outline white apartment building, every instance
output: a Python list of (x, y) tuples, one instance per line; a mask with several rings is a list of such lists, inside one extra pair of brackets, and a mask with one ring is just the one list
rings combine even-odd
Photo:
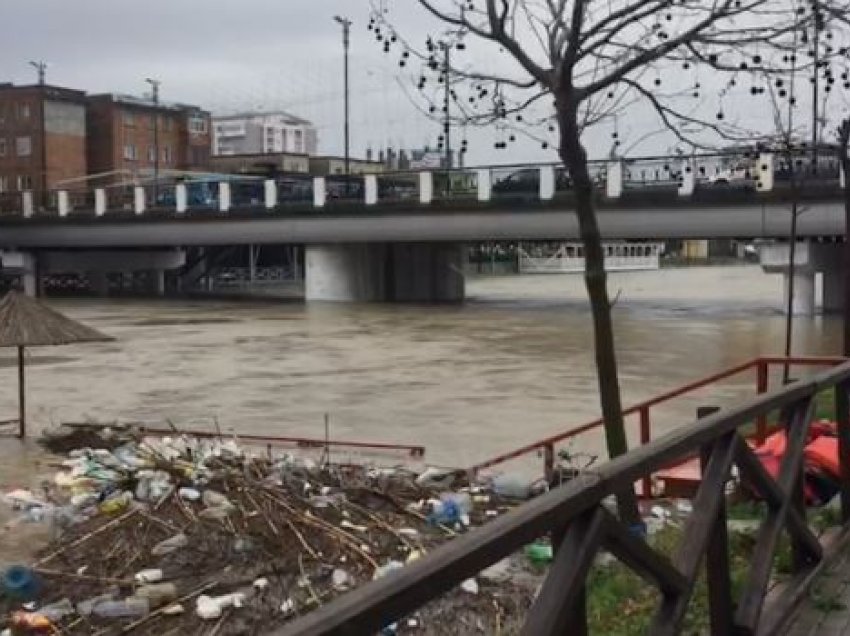
[(317, 151), (317, 130), (311, 122), (283, 111), (274, 112), (263, 112), (243, 113), (226, 116), (216, 116), (212, 117), (213, 139), (213, 156), (220, 156), (254, 154), (295, 153), (314, 155)]

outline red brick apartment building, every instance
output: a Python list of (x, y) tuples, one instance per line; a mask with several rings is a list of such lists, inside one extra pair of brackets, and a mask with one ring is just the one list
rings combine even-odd
[[(21, 192), (32, 191), (35, 208), (49, 205), (48, 191), (57, 189), (82, 190), (104, 185), (149, 179), (153, 176), (156, 151), (158, 145), (160, 174), (165, 178), (169, 170), (208, 170), (211, 146), (210, 114), (196, 106), (177, 104), (155, 104), (149, 99), (110, 94), (88, 96), (82, 91), (46, 85), (16, 86), (10, 83), (0, 83), (0, 209), (20, 209)], [(154, 117), (158, 123), (158, 144), (154, 142)]]
[(155, 104), (149, 100), (123, 95), (106, 94), (89, 96), (87, 122), (89, 134), (88, 155), (88, 170), (91, 175), (105, 175), (94, 180), (99, 184), (117, 183), (132, 178), (151, 178), (156, 162), (156, 145), (159, 150), (159, 174), (166, 174), (170, 170), (204, 170), (208, 168), (211, 148), (210, 114), (197, 107), (179, 104)]
[(85, 94), (81, 91), (46, 85), (16, 86), (8, 83), (0, 83), (0, 199), (22, 191), (31, 190), (36, 204), (44, 199), (46, 190), (54, 188), (65, 179), (83, 176), (87, 173), (86, 154), (87, 131)]

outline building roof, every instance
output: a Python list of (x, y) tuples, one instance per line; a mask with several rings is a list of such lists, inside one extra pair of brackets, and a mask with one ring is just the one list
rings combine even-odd
[(161, 101), (157, 104), (154, 104), (151, 98), (125, 94), (111, 93), (89, 95), (89, 100), (106, 100), (127, 105), (150, 109), (157, 108), (161, 110), (186, 111), (191, 110), (205, 112), (203, 108), (195, 105), (185, 104), (177, 102), (165, 102)]
[(0, 82), (0, 92), (11, 91), (32, 91), (34, 90), (46, 93), (50, 97), (59, 97), (67, 99), (73, 99), (84, 100), (86, 96), (85, 91), (47, 84), (35, 84), (17, 85), (7, 82)]
[(286, 118), (290, 123), (306, 125), (312, 126), (314, 124), (310, 121), (283, 110), (277, 110), (273, 111), (264, 111), (242, 112), (226, 115), (213, 115), (213, 122), (247, 119), (252, 119), (276, 116)]
[[(311, 155), (309, 160), (326, 161), (345, 161), (345, 156), (329, 155)], [(354, 157), (353, 156), (348, 158), (351, 163), (366, 164), (383, 165), (383, 162), (379, 160), (370, 159)]]

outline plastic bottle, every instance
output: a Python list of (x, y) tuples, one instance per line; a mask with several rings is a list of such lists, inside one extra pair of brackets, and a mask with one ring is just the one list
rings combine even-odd
[(444, 493), (438, 503), (434, 502), (431, 513), (428, 517), (428, 521), (433, 524), (453, 525), (458, 522), (462, 522), (468, 526), (468, 515), (472, 507), (472, 501), (469, 493)]
[(188, 538), (184, 533), (180, 533), (169, 538), (159, 543), (152, 548), (151, 554), (155, 556), (162, 556), (169, 553), (184, 547), (188, 545)]
[(147, 615), (150, 611), (150, 602), (148, 598), (134, 597), (130, 597), (123, 599), (102, 601), (93, 606), (92, 612), (95, 616), (106, 618), (137, 618)]
[(538, 563), (538, 564), (551, 562), (553, 558), (553, 549), (550, 544), (534, 543), (533, 544), (527, 545), (525, 549), (526, 556), (534, 563)]
[(492, 481), (492, 487), (494, 492), (498, 495), (509, 498), (522, 500), (530, 498), (533, 487), (533, 483), (527, 479), (519, 475), (509, 473), (496, 476)]
[(59, 601), (44, 606), (37, 610), (37, 613), (43, 616), (53, 623), (57, 622), (69, 615), (74, 614), (76, 610), (71, 602), (68, 598), (64, 598)]
[(40, 582), (36, 574), (26, 566), (14, 565), (5, 570), (2, 576), (2, 589), (12, 598), (23, 600), (30, 600), (38, 597), (41, 587)]
[(151, 607), (158, 607), (175, 600), (178, 593), (175, 583), (158, 583), (156, 584), (144, 585), (137, 588), (134, 593), (134, 598), (140, 598), (147, 599)]
[(205, 506), (210, 507), (231, 507), (232, 504), (226, 496), (213, 490), (207, 490), (203, 492), (202, 499)]
[(77, 610), (80, 615), (85, 616), (90, 616), (93, 612), (95, 606), (102, 602), (114, 600), (117, 596), (118, 592), (117, 588), (113, 588), (105, 593), (97, 596), (86, 599), (77, 603)]
[(145, 569), (136, 573), (134, 577), (137, 583), (144, 584), (149, 584), (159, 582), (163, 577), (163, 571), (160, 569)]

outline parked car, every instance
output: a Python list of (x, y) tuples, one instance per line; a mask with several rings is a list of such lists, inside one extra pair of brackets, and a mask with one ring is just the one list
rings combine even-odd
[[(540, 171), (536, 168), (523, 168), (511, 173), (503, 178), (499, 179), (492, 184), (492, 191), (495, 193), (531, 193), (538, 194), (540, 185)], [(571, 179), (562, 171), (556, 171), (555, 181), (555, 190), (561, 190), (572, 189), (572, 184)]]

